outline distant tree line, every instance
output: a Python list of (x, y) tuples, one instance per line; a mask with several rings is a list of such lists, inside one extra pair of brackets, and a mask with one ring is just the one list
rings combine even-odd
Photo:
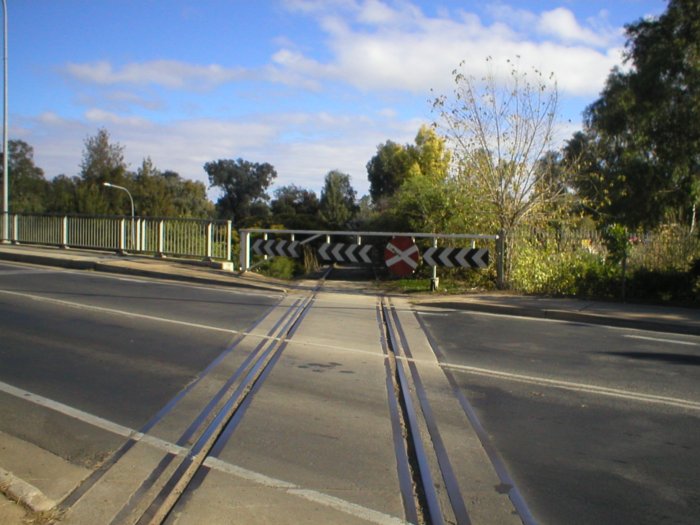
[(131, 189), (139, 215), (228, 218), (240, 226), (276, 226), (299, 229), (377, 229), (399, 231), (499, 233), (506, 238), (507, 273), (517, 252), (513, 235), (522, 225), (556, 227), (586, 224), (601, 231), (614, 226), (618, 232), (678, 223), (695, 232), (700, 183), (700, 3), (695, 0), (670, 0), (666, 11), (657, 18), (644, 19), (626, 26), (625, 68), (611, 70), (602, 94), (585, 111), (583, 129), (575, 133), (561, 148), (554, 143), (559, 98), (555, 79), (536, 70), (523, 71), (518, 60), (508, 61), (509, 75), (504, 82), (495, 72), (478, 79), (467, 74), (464, 64), (453, 71), (453, 92), (434, 98), (435, 124), (421, 127), (412, 144), (400, 144), (389, 140), (377, 146), (376, 154), (366, 163), (370, 194), (358, 199), (349, 175), (335, 170), (328, 172), (320, 195), (293, 184), (270, 190), (278, 174), (272, 165), (240, 159), (221, 159), (204, 164), (210, 186), (221, 192), (216, 204), (207, 200), (205, 184), (186, 180), (173, 171), (159, 171), (148, 158), (134, 173), (127, 170), (121, 145), (111, 143), (105, 129), (86, 140), (79, 176), (60, 175), (49, 181), (34, 163), (32, 147), (22, 141), (10, 141), (10, 190), (12, 211), (100, 214), (124, 214), (128, 205), (124, 192), (110, 191), (101, 185), (106, 181)]

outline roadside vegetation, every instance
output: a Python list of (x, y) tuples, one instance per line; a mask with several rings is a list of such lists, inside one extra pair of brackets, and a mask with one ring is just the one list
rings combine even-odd
[[(10, 179), (11, 211), (17, 213), (64, 213), (122, 215), (127, 206), (125, 194), (102, 189), (104, 181), (130, 188), (139, 215), (233, 219), (235, 227), (499, 234), (505, 245), (504, 274), (506, 288), (525, 293), (695, 304), (700, 301), (700, 241), (697, 222), (700, 187), (700, 21), (700, 3), (690, 0), (670, 0), (666, 12), (657, 18), (636, 21), (626, 27), (625, 67), (611, 71), (601, 95), (586, 108), (583, 127), (561, 146), (558, 142), (558, 96), (556, 79), (545, 72), (523, 67), (517, 57), (503, 64), (488, 60), (491, 73), (482, 79), (471, 76), (465, 63), (453, 71), (453, 91), (432, 95), (434, 123), (420, 127), (412, 144), (400, 144), (390, 140), (378, 145), (375, 155), (366, 163), (370, 194), (358, 198), (349, 175), (332, 169), (326, 173), (321, 194), (292, 184), (272, 189), (277, 173), (273, 165), (236, 158), (215, 160), (204, 164), (210, 187), (217, 189), (221, 197), (210, 203), (204, 183), (187, 180), (174, 171), (158, 169), (148, 158), (132, 173), (123, 161), (123, 150), (103, 128), (86, 140), (79, 175), (47, 178), (34, 163), (32, 146), (20, 140), (10, 141)], [(495, 271), (448, 271), (440, 269), (441, 290), (455, 293), (495, 288)], [(311, 262), (275, 258), (260, 266), (268, 274), (287, 278), (308, 271)], [(429, 287), (429, 269), (422, 268), (411, 281), (392, 281), (389, 286), (405, 290)]]

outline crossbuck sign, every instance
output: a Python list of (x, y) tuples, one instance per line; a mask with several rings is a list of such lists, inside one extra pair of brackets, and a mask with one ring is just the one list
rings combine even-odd
[(385, 251), (385, 263), (391, 273), (398, 276), (407, 276), (413, 273), (417, 267), (420, 258), (420, 254), (417, 246), (410, 237), (402, 237), (395, 237), (388, 242)]

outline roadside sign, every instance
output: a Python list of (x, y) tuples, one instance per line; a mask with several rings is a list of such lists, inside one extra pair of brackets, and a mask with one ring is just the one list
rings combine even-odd
[(252, 245), (253, 252), (259, 255), (266, 255), (271, 257), (282, 256), (296, 258), (300, 257), (299, 242), (295, 241), (277, 240), (271, 240), (257, 239)]
[(326, 261), (359, 263), (372, 264), (370, 253), (373, 247), (372, 245), (347, 244), (341, 243), (336, 244), (324, 243), (320, 248), (318, 252), (321, 257)]
[(420, 256), (418, 248), (411, 237), (406, 237), (401, 236), (397, 237), (393, 237), (386, 246), (384, 255), (386, 264), (389, 270), (393, 275), (401, 277), (406, 277), (412, 274), (416, 269), (420, 260)]
[(472, 248), (436, 247), (432, 247), (427, 249), (423, 255), (424, 262), (432, 267), (436, 266), (474, 268), (484, 268), (488, 266), (489, 262), (489, 253), (488, 249)]

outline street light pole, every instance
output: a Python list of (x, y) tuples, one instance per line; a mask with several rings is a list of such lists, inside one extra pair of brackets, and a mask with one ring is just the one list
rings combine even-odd
[(8, 44), (8, 29), (6, 0), (2, 0), (3, 20), (3, 147), (2, 151), (3, 155), (3, 190), (2, 213), (2, 237), (0, 240), (3, 244), (9, 242), (9, 178), (8, 159), (9, 157), (8, 144), (8, 56), (7, 50)]
[(131, 205), (131, 223), (132, 229), (131, 227), (132, 232), (131, 245), (133, 246), (135, 242), (135, 229), (134, 231), (135, 225), (134, 221), (135, 213), (134, 202), (131, 194), (127, 188), (117, 185), (112, 184), (108, 182), (103, 182), (103, 186), (110, 188), (113, 188), (125, 191), (129, 197)]

